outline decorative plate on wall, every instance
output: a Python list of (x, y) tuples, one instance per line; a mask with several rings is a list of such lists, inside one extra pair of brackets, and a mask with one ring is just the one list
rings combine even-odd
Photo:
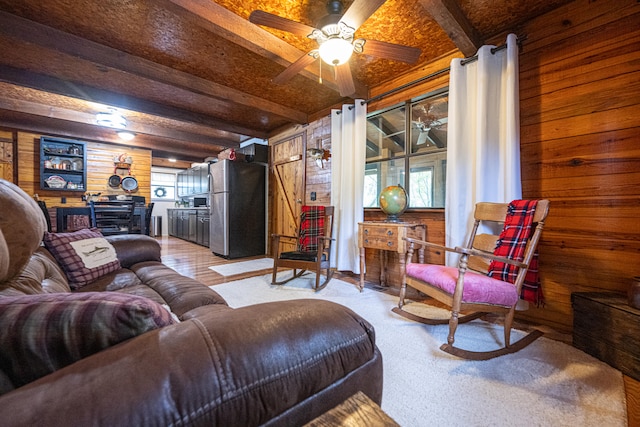
[(115, 175), (111, 175), (108, 180), (108, 185), (112, 188), (117, 188), (120, 186), (121, 182), (121, 177), (118, 175), (113, 174)]
[(138, 183), (137, 181), (134, 177), (128, 176), (124, 178), (123, 178), (121, 182), (122, 188), (126, 191), (136, 191), (138, 188)]

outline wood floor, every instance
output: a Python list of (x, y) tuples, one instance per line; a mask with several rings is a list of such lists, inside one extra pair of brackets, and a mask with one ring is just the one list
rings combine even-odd
[(161, 254), (163, 263), (183, 275), (189, 277), (193, 278), (209, 286), (256, 275), (269, 273), (271, 270), (260, 271), (242, 275), (232, 276), (225, 277), (208, 268), (211, 266), (218, 266), (234, 262), (245, 261), (252, 259), (264, 258), (261, 256), (244, 258), (236, 260), (230, 260), (214, 255), (209, 248), (191, 243), (174, 237), (165, 236), (156, 238), (161, 243)]
[[(161, 254), (163, 263), (185, 276), (193, 278), (209, 286), (254, 276), (267, 274), (272, 272), (272, 269), (260, 270), (232, 276), (223, 276), (208, 268), (208, 267), (262, 258), (265, 256), (248, 257), (240, 259), (229, 260), (215, 255), (208, 248), (198, 245), (173, 237), (164, 236), (156, 238), (161, 243)], [(347, 282), (356, 284), (360, 278), (350, 274), (344, 274), (337, 272), (334, 277)], [(375, 285), (369, 284), (368, 286), (375, 287)]]

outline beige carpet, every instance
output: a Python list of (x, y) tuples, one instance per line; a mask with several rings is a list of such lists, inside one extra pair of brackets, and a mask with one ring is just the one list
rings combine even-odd
[[(458, 359), (439, 350), (439, 346), (446, 341), (448, 326), (429, 326), (410, 321), (390, 312), (397, 302), (395, 297), (368, 289), (360, 293), (354, 285), (333, 279), (325, 289), (315, 294), (311, 289), (312, 277), (295, 280), (284, 286), (270, 286), (270, 276), (264, 275), (213, 286), (234, 308), (269, 301), (309, 298), (325, 299), (347, 306), (364, 317), (375, 326), (377, 343), (383, 355), (384, 381), (382, 409), (401, 425), (407, 427), (436, 426), (626, 426), (626, 405), (621, 372), (566, 344), (543, 337), (519, 352), (487, 361), (469, 361)], [(503, 328), (478, 320), (460, 327), (456, 336), (456, 344), (466, 349), (487, 350), (499, 347)], [(423, 306), (418, 309), (445, 314), (444, 310)], [(514, 331), (514, 340), (523, 334), (518, 331)]]

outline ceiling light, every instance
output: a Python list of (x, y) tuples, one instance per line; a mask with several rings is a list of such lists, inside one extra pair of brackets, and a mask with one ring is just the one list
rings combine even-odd
[(322, 43), (319, 48), (319, 54), (323, 61), (331, 65), (341, 65), (348, 61), (353, 51), (353, 47), (349, 41), (339, 37), (332, 37)]
[(133, 132), (125, 131), (118, 131), (117, 133), (120, 138), (124, 140), (129, 141), (135, 138), (135, 134)]
[(112, 110), (105, 113), (98, 113), (96, 116), (96, 121), (98, 125), (103, 126), (115, 128), (124, 128), (127, 126), (127, 122), (125, 118), (120, 114)]

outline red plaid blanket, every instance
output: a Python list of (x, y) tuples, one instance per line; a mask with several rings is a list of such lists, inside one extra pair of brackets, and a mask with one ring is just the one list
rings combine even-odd
[[(538, 200), (514, 200), (509, 205), (503, 228), (493, 255), (509, 258), (518, 261), (523, 261), (527, 241), (533, 232), (533, 219)], [(540, 305), (544, 303), (538, 272), (538, 254), (536, 249), (529, 268), (526, 274), (521, 292), (521, 299)], [(514, 283), (518, 272), (518, 267), (498, 261), (491, 261), (489, 268), (488, 275), (499, 280)]]
[(308, 206), (302, 206), (301, 217), (300, 233), (299, 237), (298, 250), (304, 252), (317, 252), (319, 237), (323, 237), (324, 233), (325, 207), (323, 206)]

